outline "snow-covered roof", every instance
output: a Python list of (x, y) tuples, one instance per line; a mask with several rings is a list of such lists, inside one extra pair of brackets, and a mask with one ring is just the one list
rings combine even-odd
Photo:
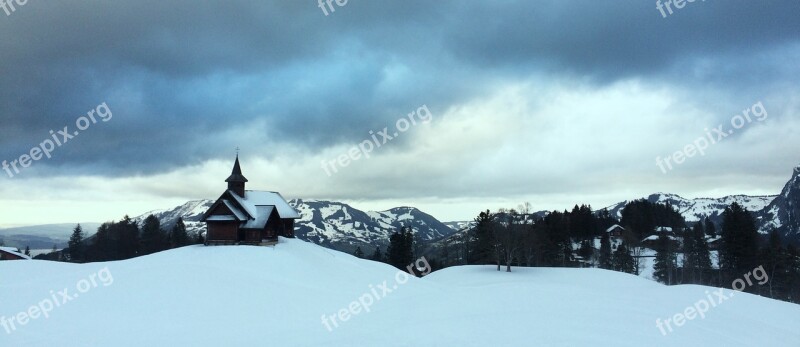
[[(657, 241), (659, 238), (659, 236), (657, 235), (651, 235), (641, 241)], [(674, 236), (667, 236), (670, 240), (674, 241), (678, 241), (678, 238)]]
[(256, 206), (256, 214), (255, 219), (250, 220), (241, 227), (249, 229), (251, 228), (258, 229), (263, 229), (268, 221), (270, 215), (276, 207), (274, 206), (262, 206), (258, 205), (260, 206)]
[(273, 206), (277, 209), (278, 213), (281, 218), (297, 219), (301, 217), (298, 212), (288, 204), (288, 203), (278, 192), (260, 191), (246, 190), (244, 199), (231, 190), (231, 194), (236, 199), (239, 204), (245, 208), (247, 213), (252, 217), (256, 217), (258, 213), (257, 210), (257, 206)]
[[(237, 220), (242, 221), (247, 220), (248, 218), (245, 214), (232, 204), (229, 200), (226, 199), (222, 200), (222, 201), (228, 209), (230, 209), (234, 215)], [(239, 196), (234, 194), (236, 198), (237, 197)]]
[(624, 227), (620, 226), (619, 224), (615, 224), (607, 229), (606, 232), (610, 232), (614, 230), (615, 229), (619, 228), (620, 229), (625, 230)]
[(20, 252), (17, 248), (7, 247), (0, 247), (0, 251), (1, 251), (12, 254), (21, 258), (30, 260), (32, 258)]
[[(221, 222), (225, 221), (240, 222), (242, 228), (249, 229), (260, 229), (264, 228), (273, 212), (277, 212), (278, 217), (282, 219), (297, 219), (301, 218), (300, 214), (277, 192), (257, 191), (247, 190), (244, 197), (239, 196), (236, 192), (228, 189), (214, 205), (208, 209), (201, 221), (212, 221)], [(215, 210), (215, 206), (218, 206), (223, 203), (233, 214), (225, 214), (209, 215)]]

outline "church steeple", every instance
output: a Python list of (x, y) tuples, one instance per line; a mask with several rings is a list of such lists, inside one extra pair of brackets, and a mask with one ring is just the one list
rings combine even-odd
[(243, 176), (240, 166), (238, 155), (237, 152), (235, 163), (230, 176), (225, 180), (228, 184), (228, 189), (232, 191), (242, 197), (246, 196), (245, 195), (245, 183), (249, 181)]

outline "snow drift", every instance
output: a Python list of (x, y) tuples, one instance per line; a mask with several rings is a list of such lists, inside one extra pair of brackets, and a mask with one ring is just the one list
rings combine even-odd
[[(664, 335), (654, 322), (675, 316), (717, 289), (699, 286), (668, 287), (635, 276), (596, 269), (515, 268), (513, 273), (498, 272), (492, 267), (475, 266), (448, 268), (420, 279), (399, 277), (397, 270), (387, 265), (365, 260), (294, 239), (281, 239), (277, 247), (214, 247), (192, 246), (124, 261), (78, 265), (40, 261), (11, 261), (0, 263), (0, 317), (16, 319), (13, 331), (0, 325), (0, 346), (168, 346), (270, 345), (285, 346), (449, 346), (518, 345), (689, 346), (799, 346), (800, 306), (738, 292), (700, 317), (688, 321)], [(42, 301), (59, 299), (64, 288), (72, 299), (35, 318), (27, 314)], [(352, 306), (367, 295), (376, 298), (367, 309), (354, 310)], [(24, 311), (29, 318), (23, 326), (17, 316)]]

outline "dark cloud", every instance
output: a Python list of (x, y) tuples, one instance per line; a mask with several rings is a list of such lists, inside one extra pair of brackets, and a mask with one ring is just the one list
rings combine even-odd
[(68, 172), (113, 175), (159, 172), (229, 154), (236, 145), (261, 151), (265, 144), (288, 143), (314, 151), (331, 144), (356, 142), (370, 130), (380, 129), (424, 103), (438, 111), (492, 91), (500, 80), (523, 80), (534, 74), (583, 78), (593, 83), (607, 83), (626, 78), (656, 79), (681, 87), (719, 88), (718, 98), (740, 98), (744, 90), (751, 94), (775, 89), (797, 79), (797, 70), (787, 61), (797, 61), (800, 41), (797, 1), (697, 1), (663, 19), (652, 1), (513, 1), (491, 2), (438, 1), (353, 1), (326, 17), (313, 1), (258, 1), (199, 3), (195, 1), (31, 2), (0, 22), (0, 125), (0, 159), (12, 160), (45, 138), (50, 130), (74, 124), (75, 119), (103, 101), (115, 112), (113, 120), (93, 127), (61, 149), (40, 173)]

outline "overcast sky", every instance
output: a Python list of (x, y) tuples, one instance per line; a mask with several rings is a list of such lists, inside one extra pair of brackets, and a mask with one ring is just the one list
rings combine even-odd
[[(444, 221), (472, 219), (480, 211), (530, 202), (535, 210), (570, 208), (580, 202), (597, 208), (658, 192), (671, 192), (688, 198), (746, 194), (777, 194), (800, 162), (800, 1), (696, 1), (663, 16), (653, 1), (349, 1), (343, 6), (319, 7), (317, 1), (207, 1), (31, 1), (0, 17), (0, 159), (18, 165), (0, 173), (0, 226), (112, 220), (222, 194), (238, 146), (249, 189), (280, 191), (286, 198), (327, 199), (347, 202), (362, 210), (380, 210), (398, 206), (415, 206)], [(718, 124), (728, 136), (678, 165), (662, 170), (656, 163), (709, 134), (716, 140)], [(23, 154), (43, 155), (33, 148), (80, 129), (86, 128), (51, 151), (53, 155), (20, 166)], [(336, 161), (375, 134), (381, 145), (356, 160)], [(730, 120), (743, 120), (746, 108), (751, 121), (734, 130)], [(96, 123), (79, 120), (93, 109)], [(377, 134), (387, 127), (390, 141)], [(415, 124), (398, 120), (415, 116)]]

